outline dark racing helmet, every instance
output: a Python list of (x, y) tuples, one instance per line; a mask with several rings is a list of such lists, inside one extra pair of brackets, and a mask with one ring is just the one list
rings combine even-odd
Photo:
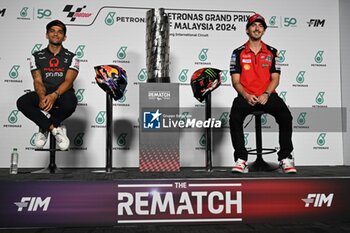
[(100, 65), (94, 67), (96, 74), (96, 75), (95, 79), (99, 87), (105, 91), (108, 94), (112, 96), (114, 100), (118, 100), (123, 97), (127, 84), (127, 78), (126, 71), (122, 68), (116, 65)]
[(194, 96), (197, 100), (201, 102), (205, 99), (207, 95), (221, 85), (221, 70), (214, 68), (202, 68), (194, 72), (191, 78), (191, 85)]

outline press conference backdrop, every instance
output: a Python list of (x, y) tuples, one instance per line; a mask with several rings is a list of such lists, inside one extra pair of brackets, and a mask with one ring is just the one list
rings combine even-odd
[[(228, 116), (232, 101), (236, 94), (230, 83), (229, 63), (232, 50), (246, 42), (245, 26), (247, 17), (257, 11), (266, 18), (268, 28), (262, 40), (278, 49), (279, 63), (282, 69), (281, 81), (277, 91), (293, 111), (293, 129), (294, 154), (297, 165), (343, 165), (342, 117), (338, 110), (342, 107), (341, 96), (339, 25), (339, 1), (326, 0), (314, 1), (308, 0), (298, 1), (276, 0), (267, 2), (254, 0), (244, 1), (198, 1), (164, 1), (156, 0), (114, 1), (110, 0), (98, 1), (23, 1), (15, 0), (0, 3), (0, 27), (1, 35), (0, 58), (1, 104), (0, 167), (8, 167), (12, 148), (17, 147), (20, 154), (19, 167), (34, 167), (47, 166), (48, 153), (34, 151), (33, 139), (38, 128), (16, 109), (16, 100), (27, 89), (33, 88), (29, 67), (30, 54), (46, 47), (45, 26), (50, 20), (59, 19), (68, 24), (67, 39), (64, 46), (77, 54), (81, 62), (80, 73), (74, 85), (79, 104), (76, 111), (65, 123), (71, 143), (70, 152), (58, 152), (57, 163), (62, 167), (103, 167), (105, 163), (105, 94), (94, 82), (94, 66), (102, 64), (117, 64), (127, 71), (129, 82), (125, 96), (114, 103), (113, 110), (114, 117), (113, 159), (115, 167), (139, 167), (139, 129), (141, 123), (139, 119), (139, 84), (147, 81), (145, 40), (146, 26), (146, 10), (153, 8), (164, 8), (170, 19), (170, 78), (172, 83), (179, 83), (181, 115), (186, 116), (188, 109), (203, 109), (204, 105), (193, 98), (190, 83), (192, 72), (203, 67), (214, 67), (222, 70), (222, 85), (212, 93), (213, 117), (222, 120), (222, 130), (215, 132), (213, 138), (213, 166), (231, 166), (233, 149), (228, 128)], [(201, 130), (185, 130), (180, 133), (181, 166), (204, 166), (205, 156), (205, 132)], [(278, 148), (278, 135), (274, 118), (265, 115), (263, 125), (264, 129), (263, 142), (265, 147)], [(245, 133), (246, 147), (255, 148), (255, 135), (253, 129)], [(264, 158), (270, 161), (277, 161), (277, 155), (269, 155)]]

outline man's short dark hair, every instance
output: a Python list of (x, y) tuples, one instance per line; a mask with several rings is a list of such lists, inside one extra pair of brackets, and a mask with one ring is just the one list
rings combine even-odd
[(66, 30), (67, 32), (66, 25), (64, 23), (59, 20), (54, 20), (50, 22), (49, 22), (46, 27), (46, 32), (48, 33), (51, 27), (56, 26), (57, 26), (61, 27), (64, 33), (65, 36), (66, 34)]

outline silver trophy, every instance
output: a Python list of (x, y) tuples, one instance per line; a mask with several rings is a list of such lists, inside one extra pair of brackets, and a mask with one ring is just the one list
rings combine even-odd
[(158, 9), (152, 9), (147, 11), (146, 16), (146, 52), (147, 56), (146, 58), (147, 72), (148, 78), (147, 82), (170, 82), (169, 71), (169, 34), (170, 28), (168, 16), (165, 13), (163, 7)]

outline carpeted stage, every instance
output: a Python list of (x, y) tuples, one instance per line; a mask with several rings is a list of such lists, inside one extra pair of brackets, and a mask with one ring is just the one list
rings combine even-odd
[[(138, 233), (145, 232), (172, 232), (181, 233), (194, 232), (207, 233), (220, 232), (267, 232), (271, 233), (280, 232), (316, 233), (331, 232), (341, 233), (350, 232), (350, 203), (347, 199), (350, 195), (350, 166), (298, 166), (298, 174), (284, 174), (279, 171), (267, 172), (251, 172), (247, 174), (234, 174), (230, 172), (230, 168), (221, 168), (218, 172), (196, 171), (202, 168), (181, 168), (180, 172), (142, 173), (136, 168), (117, 169), (112, 173), (98, 173), (105, 168), (93, 169), (62, 169), (63, 173), (51, 174), (35, 174), (31, 172), (39, 169), (19, 169), (19, 173), (15, 175), (9, 175), (9, 170), (4, 168), (0, 169), (0, 199), (1, 203), (0, 220), (1, 225), (0, 232), (30, 232), (41, 233), (72, 232), (76, 233), (85, 232), (97, 233), (112, 232)], [(185, 204), (189, 197), (193, 206), (182, 205), (181, 210), (175, 208), (174, 214), (170, 214), (140, 218), (134, 212), (141, 213), (152, 213), (151, 207), (155, 202), (144, 203), (151, 198), (146, 195), (139, 199), (141, 207), (138, 209), (132, 205), (125, 207), (124, 198), (133, 197), (135, 202), (137, 192), (142, 193), (148, 192), (150, 184), (158, 188), (161, 195), (171, 192), (176, 204)], [(194, 196), (185, 196), (198, 191), (209, 194), (202, 199), (203, 205), (202, 213), (196, 213), (198, 202), (192, 200)], [(237, 203), (229, 202), (232, 211), (227, 215), (225, 200), (228, 189), (234, 194), (230, 198), (241, 201), (242, 208), (240, 211)], [(106, 197), (112, 197), (112, 206), (108, 209), (103, 207)], [(37, 205), (37, 209), (30, 203), (33, 197), (40, 197), (42, 202)], [(47, 204), (48, 209), (46, 212), (44, 200), (46, 196), (51, 196), (51, 202)], [(31, 197), (27, 201), (28, 206), (21, 206), (17, 203), (24, 203), (22, 197)], [(68, 212), (77, 212), (81, 211), (83, 220), (78, 220), (80, 214)], [(203, 203), (208, 199), (214, 200), (214, 204)], [(55, 213), (49, 218), (44, 217), (51, 211)], [(111, 213), (112, 216), (103, 218), (104, 213)], [(211, 209), (212, 213), (206, 213), (206, 208)], [(61, 199), (59, 205), (55, 205), (57, 199)], [(16, 227), (16, 221), (21, 223)], [(90, 211), (90, 215), (83, 214)], [(35, 218), (34, 214), (41, 214)], [(157, 208), (161, 209), (159, 202)], [(171, 207), (168, 202), (167, 209)], [(189, 214), (193, 209), (195, 213)], [(61, 207), (64, 202), (65, 208)], [(166, 203), (164, 198), (162, 204)]]

